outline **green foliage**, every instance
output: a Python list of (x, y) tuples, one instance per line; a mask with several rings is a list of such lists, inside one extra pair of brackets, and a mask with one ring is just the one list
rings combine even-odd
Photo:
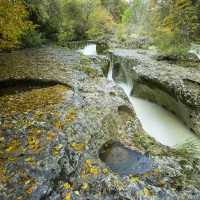
[(174, 32), (178, 32), (182, 34), (183, 36), (187, 38), (192, 36), (195, 32), (197, 27), (196, 23), (195, 23), (197, 19), (196, 11), (196, 7), (193, 5), (192, 4), (190, 0), (178, 0), (175, 2), (172, 0), (168, 0), (168, 7), (165, 9), (166, 13), (161, 22), (160, 27), (161, 28), (167, 28)]
[(26, 47), (33, 47), (40, 46), (46, 42), (46, 40), (44, 34), (38, 31), (34, 30), (30, 31), (27, 31), (27, 32), (25, 36), (23, 36), (22, 40), (22, 44)]
[[(86, 31), (87, 36), (91, 39), (95, 39), (97, 37), (104, 36), (102, 35), (107, 34), (112, 33), (113, 29), (112, 29), (115, 25), (115, 24), (112, 19), (112, 16), (104, 9), (100, 7), (99, 7), (95, 9), (96, 10), (92, 12), (89, 18), (89, 30)], [(102, 17), (99, 17), (100, 16)]]
[(61, 1), (61, 14), (62, 18), (60, 26), (59, 37), (59, 43), (61, 39), (66, 41), (77, 40), (81, 40), (85, 39), (85, 33), (87, 25), (87, 20), (84, 19), (84, 15), (83, 14), (84, 12), (82, 2), (79, 0), (63, 0), (65, 1)]
[(124, 12), (122, 16), (122, 24), (126, 25), (127, 24), (130, 22), (133, 17), (134, 14), (133, 11), (131, 7), (129, 7), (125, 10), (124, 11)]
[(50, 38), (51, 39), (55, 39), (55, 36), (58, 32), (60, 24), (61, 18), (61, 7), (60, 0), (47, 0), (49, 1), (43, 0), (36, 0), (32, 1), (26, 1), (26, 4), (30, 14), (30, 20), (31, 20), (35, 23), (40, 25), (39, 30), (44, 33), (45, 33), (46, 37)]
[(151, 26), (149, 30), (153, 32), (153, 36), (155, 36), (156, 42), (159, 48), (168, 54), (177, 55), (182, 55), (186, 54), (187, 48), (189, 44), (192, 40), (196, 40), (199, 38), (200, 22), (200, 17), (198, 14), (199, 7), (200, 5), (200, 1), (180, 0), (169, 0), (164, 3), (157, 3), (152, 0), (148, 3), (149, 9), (149, 17)]
[(80, 66), (76, 66), (75, 69), (81, 71), (82, 71), (87, 75), (92, 78), (96, 78), (94, 77), (98, 76), (99, 73), (98, 70), (91, 66), (90, 62), (87, 57), (85, 57), (81, 52), (80, 54), (80, 64), (81, 64)]
[(70, 25), (70, 21), (69, 23), (63, 23), (58, 34), (58, 40), (59, 44), (63, 45), (65, 43), (69, 41), (71, 41), (75, 39), (75, 34), (73, 28), (73, 21)]
[(176, 145), (175, 148), (173, 148), (166, 146), (162, 145), (156, 141), (153, 137), (150, 136), (146, 133), (139, 130), (136, 130), (136, 131), (132, 140), (134, 144), (135, 147), (145, 154), (149, 155), (162, 156), (170, 156), (168, 157), (174, 156), (178, 156), (184, 158), (184, 160), (188, 161), (189, 162), (193, 162), (197, 164), (200, 164), (200, 147), (199, 142), (193, 139), (189, 139), (181, 143)]
[(173, 154), (177, 154), (175, 155), (186, 157), (188, 161), (197, 162), (199, 162), (200, 165), (200, 147), (199, 142), (194, 139), (190, 139), (186, 140), (186, 141), (176, 145), (175, 149), (173, 150)]
[[(113, 22), (116, 21), (121, 22), (122, 15), (128, 4), (125, 0), (120, 1), (110, 0), (106, 3), (106, 7), (103, 7), (100, 0), (36, 0), (32, 1), (18, 0), (23, 2), (27, 7), (28, 12), (29, 10), (29, 19), (36, 24), (40, 25), (37, 30), (44, 34), (48, 39), (56, 40), (59, 44), (63, 44), (69, 41), (75, 40), (96, 39), (96, 37), (102, 36), (105, 34), (113, 34), (115, 29), (117, 28), (117, 24)], [(39, 44), (40, 38), (37, 32), (28, 32), (28, 35), (23, 37), (23, 42), (25, 42), (27, 46), (33, 46)]]
[(167, 31), (157, 32), (154, 36), (154, 44), (159, 47), (160, 50), (170, 55), (177, 56), (182, 55), (186, 55), (188, 51), (189, 47), (189, 43), (188, 42), (184, 37), (179, 37), (181, 36), (173, 32)]
[(114, 21), (118, 23), (121, 23), (121, 18), (123, 14), (125, 9), (127, 8), (128, 4), (128, 2), (124, 0), (101, 0), (101, 5), (107, 9), (111, 14), (113, 18)]
[(116, 31), (115, 35), (117, 39), (121, 41), (125, 41), (124, 37), (125, 31), (122, 29), (118, 29), (120, 30)]
[(0, 49), (11, 49), (16, 45), (20, 44), (20, 37), (24, 34), (26, 30), (33, 30), (36, 26), (31, 22), (27, 20), (26, 21), (26, 17), (29, 13), (26, 11), (26, 7), (23, 5), (18, 1), (17, 2), (9, 0), (5, 1), (6, 0), (0, 0)]

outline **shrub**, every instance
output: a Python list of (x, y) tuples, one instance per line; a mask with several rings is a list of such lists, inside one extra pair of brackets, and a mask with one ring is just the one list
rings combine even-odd
[(188, 161), (196, 161), (194, 162), (198, 161), (200, 165), (200, 145), (198, 141), (194, 139), (189, 139), (185, 141), (176, 145), (176, 147), (173, 152), (173, 154), (177, 155), (178, 156), (186, 157)]
[(22, 37), (22, 45), (26, 47), (33, 47), (40, 46), (46, 42), (46, 40), (44, 34), (40, 32), (35, 30), (30, 30), (32, 31), (27, 31), (26, 35)]
[(164, 32), (160, 32), (155, 35), (154, 36), (154, 43), (159, 49), (167, 54), (175, 56), (179, 56), (186, 55), (188, 52), (189, 47), (189, 43), (184, 37), (180, 37), (182, 36), (169, 31), (162, 31)]

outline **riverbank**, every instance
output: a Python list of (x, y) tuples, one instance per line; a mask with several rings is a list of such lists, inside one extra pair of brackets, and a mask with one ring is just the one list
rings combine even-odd
[[(0, 123), (0, 139), (1, 143), (0, 150), (2, 160), (0, 171), (0, 198), (4, 199), (87, 199), (196, 199), (200, 199), (199, 178), (199, 164), (195, 158), (185, 157), (170, 148), (160, 144), (146, 134), (136, 116), (133, 108), (123, 90), (105, 77), (102, 68), (105, 69), (109, 63), (105, 60), (97, 59), (88, 59), (76, 52), (72, 52), (65, 49), (46, 46), (42, 48), (30, 49), (0, 54), (0, 81), (3, 88), (18, 80), (28, 81), (33, 80), (38, 81), (52, 82), (56, 85), (34, 89), (24, 92), (1, 96)], [(120, 176), (99, 159), (99, 151), (103, 145), (112, 141), (119, 141), (130, 149), (135, 148), (148, 156), (151, 162), (152, 169), (143, 175), (128, 175)], [(125, 158), (123, 153), (119, 155)]]
[(132, 86), (132, 95), (148, 100), (162, 106), (175, 114), (194, 132), (198, 135), (200, 134), (200, 85), (199, 78), (200, 80), (199, 66), (195, 67), (182, 67), (175, 64), (171, 64), (167, 62), (155, 60), (155, 54), (152, 54), (152, 51), (146, 50), (115, 49), (117, 50), (110, 50), (110, 55), (113, 69), (113, 73), (114, 79), (118, 82), (124, 82)]

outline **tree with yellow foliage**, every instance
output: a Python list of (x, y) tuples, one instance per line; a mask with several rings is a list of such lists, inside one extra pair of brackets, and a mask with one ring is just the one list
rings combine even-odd
[(172, 0), (168, 0), (168, 7), (166, 10), (167, 12), (161, 24), (161, 27), (169, 29), (172, 31), (184, 36), (185, 37), (192, 37), (195, 32), (196, 32), (197, 26), (196, 22), (198, 17), (197, 16), (197, 12), (196, 5), (194, 4), (189, 0), (175, 0), (177, 1)]
[(91, 39), (95, 39), (97, 37), (102, 36), (105, 34), (110, 34), (114, 31), (113, 30), (117, 25), (113, 20), (112, 16), (111, 16), (107, 10), (101, 7), (97, 7), (91, 14), (89, 18), (89, 28), (86, 32), (87, 36)]
[(11, 49), (16, 45), (20, 44), (20, 37), (24, 34), (26, 30), (32, 30), (37, 26), (32, 23), (32, 22), (27, 20), (26, 18), (28, 14), (28, 11), (27, 11), (25, 6), (20, 1), (4, 0), (0, 0), (0, 50), (5, 49)]
[(154, 0), (150, 0), (148, 3), (149, 17), (151, 26), (149, 30), (151, 34), (153, 34), (156, 40), (155, 40), (160, 49), (164, 51), (169, 54), (177, 55), (181, 55), (187, 54), (188, 49), (191, 41), (198, 40), (199, 38), (199, 34), (200, 27), (198, 11), (200, 4), (199, 0), (194, 1), (188, 0), (167, 0), (156, 2)]

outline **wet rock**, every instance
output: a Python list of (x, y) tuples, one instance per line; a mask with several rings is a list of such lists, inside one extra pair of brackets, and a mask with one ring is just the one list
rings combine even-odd
[[(96, 68), (97, 69), (102, 72), (102, 70), (105, 77), (106, 75), (106, 78), (109, 70), (110, 63), (109, 59), (105, 56), (101, 55), (89, 55), (91, 56), (87, 56), (85, 59), (85, 61), (86, 61), (90, 63), (90, 66), (92, 66)], [(97, 77), (97, 72), (96, 75)]]
[(107, 146), (100, 149), (100, 153), (99, 155), (101, 159), (102, 160), (115, 171), (119, 174), (122, 175), (127, 175), (132, 174), (136, 175), (139, 174), (143, 174), (151, 169), (151, 164), (147, 157), (140, 152), (138, 151), (129, 149), (125, 147), (118, 142), (115, 143)]
[(176, 114), (189, 128), (197, 134), (200, 134), (200, 125), (199, 121), (200, 115), (200, 99), (199, 94), (200, 90), (199, 85), (200, 76), (199, 71), (199, 66), (195, 68), (184, 68), (174, 64), (170, 64), (162, 61), (156, 61), (147, 50), (129, 50), (120, 49), (116, 50), (111, 50), (110, 52), (112, 60), (113, 74), (114, 80), (118, 82), (125, 82), (133, 86), (132, 95), (140, 97), (156, 103), (162, 106)]
[(144, 36), (136, 35), (137, 34), (133, 34), (128, 36), (127, 36), (123, 39), (119, 40), (109, 37), (104, 37), (98, 40), (96, 44), (97, 44), (97, 52), (100, 53), (104, 53), (110, 48), (120, 48), (133, 49), (137, 49), (141, 48), (145, 49), (153, 43), (152, 38)]
[[(168, 158), (161, 156), (160, 152), (154, 155), (149, 156), (153, 168), (147, 173), (138, 175), (137, 177), (117, 174), (98, 158), (101, 145), (111, 141), (121, 141), (126, 147), (135, 148), (138, 142), (133, 143), (133, 137), (137, 141), (142, 140), (145, 145), (147, 139), (127, 97), (121, 88), (105, 78), (100, 67), (102, 65), (107, 67), (107, 62), (95, 61), (96, 57), (88, 61), (89, 69), (94, 69), (90, 75), (86, 70), (76, 69), (84, 64), (80, 54), (61, 48), (54, 48), (50, 46), (45, 46), (41, 48), (15, 51), (10, 54), (0, 53), (0, 81), (27, 80), (39, 80), (52, 81), (60, 84), (45, 88), (35, 89), (18, 94), (0, 96), (0, 153), (1, 157), (0, 172), (0, 199), (4, 200), (29, 199), (86, 199), (153, 199), (176, 199), (199, 199), (199, 190), (198, 185), (192, 185), (195, 179), (199, 180), (199, 167), (194, 168), (193, 162), (189, 162), (182, 157)], [(165, 147), (157, 143), (152, 139), (148, 138), (149, 143), (165, 152), (169, 150)], [(141, 77), (143, 71), (148, 72), (146, 65), (141, 64)], [(158, 79), (162, 72), (155, 73), (156, 69), (151, 68)], [(194, 80), (196, 75), (191, 74), (189, 80), (198, 81)], [(173, 76), (175, 80), (171, 83), (175, 84), (179, 77)], [(196, 97), (190, 97), (191, 103)], [(139, 150), (147, 147), (138, 146)], [(192, 114), (191, 119), (196, 117)], [(186, 162), (188, 167), (184, 167)], [(191, 174), (190, 178), (186, 174)]]
[(30, 197), (31, 200), (44, 199), (48, 199), (48, 198), (51, 194), (53, 191), (52, 185), (49, 184), (51, 183), (49, 183), (45, 181), (45, 182), (42, 183), (42, 185), (38, 185), (37, 189), (36, 189), (32, 195)]

